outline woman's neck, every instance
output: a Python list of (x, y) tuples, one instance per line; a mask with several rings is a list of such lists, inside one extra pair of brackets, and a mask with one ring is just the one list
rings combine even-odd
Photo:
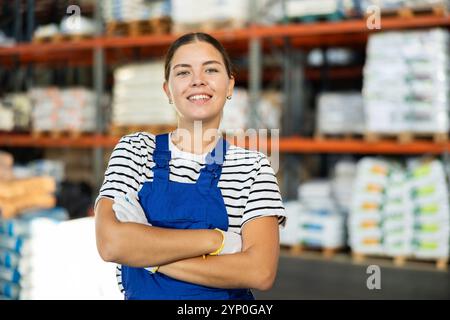
[(198, 121), (186, 123), (179, 120), (177, 128), (172, 135), (172, 141), (180, 150), (196, 154), (203, 154), (211, 151), (214, 147), (219, 137), (218, 124)]

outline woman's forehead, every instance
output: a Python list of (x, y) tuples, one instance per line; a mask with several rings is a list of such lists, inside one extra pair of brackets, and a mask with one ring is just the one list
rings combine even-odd
[(182, 46), (178, 48), (173, 57), (171, 62), (172, 66), (179, 64), (189, 64), (198, 63), (202, 64), (207, 61), (215, 60), (222, 64), (223, 64), (223, 59), (221, 53), (212, 45), (208, 43), (200, 41), (195, 42), (187, 44)]

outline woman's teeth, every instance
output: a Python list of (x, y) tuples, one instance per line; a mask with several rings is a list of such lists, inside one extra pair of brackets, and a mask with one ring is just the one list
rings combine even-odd
[(195, 95), (188, 98), (188, 99), (192, 101), (205, 100), (211, 99), (210, 98), (210, 96), (206, 95)]

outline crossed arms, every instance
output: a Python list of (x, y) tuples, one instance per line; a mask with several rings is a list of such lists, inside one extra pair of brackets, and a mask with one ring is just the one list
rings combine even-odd
[(120, 222), (116, 217), (112, 208), (113, 200), (103, 198), (98, 201), (95, 212), (97, 248), (103, 260), (136, 267), (160, 266), (158, 271), (176, 279), (207, 286), (219, 288), (252, 288), (260, 290), (269, 290), (272, 286), (276, 276), (279, 252), (279, 235), (277, 218), (272, 216), (262, 217), (248, 221), (242, 228), (242, 252), (217, 256), (208, 256), (205, 260), (201, 256), (214, 251), (220, 246), (222, 239), (220, 233), (214, 230), (182, 230), (161, 228), (128, 222)]

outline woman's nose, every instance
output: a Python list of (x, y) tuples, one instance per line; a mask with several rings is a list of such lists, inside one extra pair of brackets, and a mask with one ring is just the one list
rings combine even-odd
[(191, 85), (194, 86), (198, 86), (205, 85), (206, 83), (202, 76), (200, 75), (194, 75), (192, 79)]

